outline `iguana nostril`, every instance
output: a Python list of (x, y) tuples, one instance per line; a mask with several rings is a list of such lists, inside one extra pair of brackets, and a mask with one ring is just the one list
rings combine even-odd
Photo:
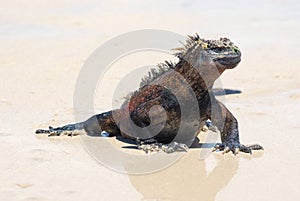
[(235, 53), (239, 53), (240, 52), (238, 48), (233, 48), (233, 50)]

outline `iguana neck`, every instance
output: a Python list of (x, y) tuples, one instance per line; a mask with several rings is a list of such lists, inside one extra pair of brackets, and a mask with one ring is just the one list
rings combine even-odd
[(197, 64), (191, 65), (190, 63), (183, 59), (181, 59), (178, 63), (175, 68), (175, 71), (182, 75), (186, 80), (189, 84), (195, 93), (196, 97), (203, 95), (203, 93), (207, 92), (207, 93), (211, 90), (214, 83), (217, 78), (222, 74), (224, 70), (220, 72), (217, 68), (212, 66), (208, 65), (197, 66)]

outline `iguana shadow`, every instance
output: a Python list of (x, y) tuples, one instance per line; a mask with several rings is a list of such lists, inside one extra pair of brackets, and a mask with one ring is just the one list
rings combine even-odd
[(220, 190), (226, 186), (236, 173), (239, 163), (239, 158), (232, 156), (227, 160), (220, 154), (215, 155), (217, 160), (217, 165), (211, 172), (207, 172), (206, 167), (206, 163), (212, 163), (212, 161), (200, 160), (198, 151), (194, 151), (188, 153), (177, 162), (171, 166), (161, 171), (155, 173), (144, 175), (130, 175), (129, 178), (132, 184), (139, 193), (143, 196), (142, 200), (183, 200), (198, 201), (200, 200), (213, 201)]

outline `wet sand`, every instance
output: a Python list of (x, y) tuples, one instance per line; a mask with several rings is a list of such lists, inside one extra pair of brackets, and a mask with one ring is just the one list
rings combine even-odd
[[(225, 3), (162, 1), (156, 4), (145, 1), (120, 2), (116, 1), (104, 2), (88, 1), (84, 3), (77, 1), (47, 1), (43, 4), (39, 1), (24, 2), (10, 1), (1, 1), (0, 16), (0, 79), (0, 126), (0, 200), (163, 200), (298, 200), (298, 195), (300, 160), (299, 133), (300, 125), (299, 114), (300, 110), (299, 35), (300, 27), (299, 2), (272, 0), (244, 2), (232, 1)], [(126, 32), (146, 28), (151, 28), (168, 30), (184, 35), (197, 32), (206, 39), (227, 36), (237, 44), (242, 51), (242, 62), (233, 70), (225, 72), (222, 77), (223, 88), (242, 90), (242, 94), (235, 94), (219, 97), (238, 119), (240, 127), (241, 142), (246, 144), (261, 143), (266, 150), (251, 155), (243, 154), (236, 156), (214, 153), (204, 160), (199, 159), (202, 149), (193, 148), (179, 160), (168, 168), (152, 174), (136, 175), (129, 175), (116, 172), (98, 163), (83, 147), (79, 137), (58, 137), (34, 136), (34, 129), (50, 125), (57, 126), (74, 121), (73, 96), (76, 79), (85, 60), (97, 47), (107, 40)], [(106, 77), (106, 86), (97, 88), (96, 107), (98, 112), (111, 109), (113, 85), (123, 78), (117, 73), (131, 68), (131, 60), (124, 62), (124, 69), (117, 69)], [(119, 147), (128, 145), (113, 138), (110, 142)], [(146, 155), (133, 150), (126, 150), (141, 155)]]

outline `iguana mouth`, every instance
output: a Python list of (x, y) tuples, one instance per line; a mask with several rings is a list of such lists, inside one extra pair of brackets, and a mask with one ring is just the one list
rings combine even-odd
[(237, 56), (233, 57), (227, 57), (220, 59), (215, 60), (222, 65), (229, 67), (234, 67), (241, 61), (241, 57), (240, 56)]
[(224, 66), (227, 68), (234, 68), (241, 60), (241, 54), (239, 53), (237, 54), (227, 55), (224, 57), (220, 58), (216, 58), (215, 61)]

